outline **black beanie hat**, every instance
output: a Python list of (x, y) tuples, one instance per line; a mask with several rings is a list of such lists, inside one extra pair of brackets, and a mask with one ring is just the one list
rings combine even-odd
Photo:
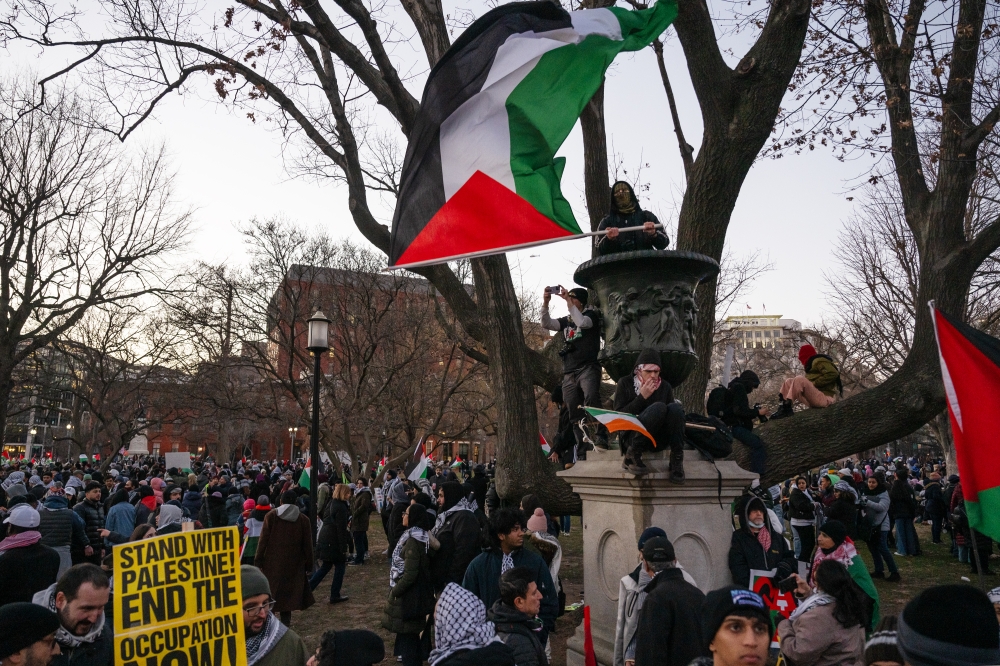
[(829, 520), (820, 527), (820, 532), (825, 534), (833, 540), (835, 545), (835, 548), (840, 546), (845, 540), (847, 536), (847, 530), (845, 525), (841, 522), (837, 520)]
[(580, 301), (582, 305), (586, 306), (588, 304), (589, 296), (587, 289), (581, 288), (576, 288), (569, 290), (568, 294), (574, 297)]
[(366, 630), (343, 630), (338, 632), (328, 631), (322, 636), (319, 660), (320, 666), (369, 666), (381, 662), (385, 656), (384, 642), (376, 633)]
[(640, 365), (649, 364), (657, 365), (662, 368), (662, 360), (660, 352), (657, 349), (647, 348), (641, 351), (638, 356), (636, 362), (636, 368)]
[(932, 666), (951, 664), (985, 665), (1000, 664), (1000, 627), (992, 604), (985, 593), (969, 585), (943, 585), (926, 589), (906, 605), (899, 617), (897, 633), (898, 647), (906, 662), (914, 666)]
[(53, 633), (59, 628), (60, 623), (57, 615), (46, 607), (26, 602), (15, 602), (0, 607), (0, 660), (4, 661), (12, 655)]
[(707, 593), (702, 608), (702, 633), (705, 652), (709, 652), (709, 646), (714, 640), (716, 634), (727, 617), (733, 615), (760, 619), (768, 625), (769, 630), (773, 631), (770, 612), (766, 607), (762, 598), (756, 593), (737, 586), (729, 586)]

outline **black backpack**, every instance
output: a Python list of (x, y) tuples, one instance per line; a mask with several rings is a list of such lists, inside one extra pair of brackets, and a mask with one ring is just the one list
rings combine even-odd
[(686, 422), (697, 425), (714, 427), (714, 430), (706, 430), (689, 428), (685, 430), (685, 439), (697, 450), (712, 460), (724, 458), (732, 454), (733, 444), (733, 438), (729, 427), (719, 419), (711, 415), (707, 417), (692, 413), (686, 415)]
[(720, 384), (709, 392), (706, 404), (706, 413), (708, 416), (723, 420), (731, 409), (731, 401), (729, 389)]

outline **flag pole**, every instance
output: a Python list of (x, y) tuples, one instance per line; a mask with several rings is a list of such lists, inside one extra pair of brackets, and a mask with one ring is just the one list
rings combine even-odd
[(978, 549), (976, 546), (976, 530), (970, 526), (970, 532), (971, 542), (970, 547), (972, 548), (977, 567), (978, 580), (980, 585), (981, 590), (985, 593), (987, 589), (985, 585), (983, 570)]

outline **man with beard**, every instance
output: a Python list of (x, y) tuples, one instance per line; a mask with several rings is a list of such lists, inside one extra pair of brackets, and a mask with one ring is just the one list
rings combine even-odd
[(60, 654), (60, 647), (56, 640), (56, 632), (60, 626), (58, 617), (55, 613), (31, 603), (16, 602), (0, 607), (0, 661), (6, 666), (49, 666), (53, 659)]
[(58, 582), (34, 595), (32, 602), (58, 614), (59, 624), (55, 637), (61, 653), (52, 660), (52, 666), (109, 666), (113, 663), (113, 629), (110, 621), (106, 621), (105, 611), (110, 595), (110, 582), (107, 574), (96, 565), (85, 563), (71, 567)]
[(306, 663), (307, 654), (304, 644), (297, 634), (279, 621), (271, 612), (275, 603), (271, 596), (269, 583), (267, 578), (259, 568), (242, 564), (241, 569), (243, 619), (245, 630), (247, 657), (247, 666), (282, 666), (288, 664), (302, 665)]
[[(653, 213), (641, 209), (631, 186), (623, 181), (618, 181), (612, 187), (611, 210), (600, 223), (599, 230), (607, 230), (607, 234), (598, 241), (597, 248), (600, 255), (637, 250), (665, 249), (670, 241), (663, 231), (655, 228), (659, 221)], [(621, 235), (620, 228), (643, 227), (643, 232), (628, 232)]]

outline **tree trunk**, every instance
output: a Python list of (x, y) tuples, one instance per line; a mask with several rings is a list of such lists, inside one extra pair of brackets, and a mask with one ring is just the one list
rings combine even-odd
[[(610, 209), (611, 199), (608, 166), (607, 140), (604, 111), (604, 93), (605, 87), (603, 83), (584, 108), (580, 118), (583, 137), (584, 157), (584, 179), (586, 199), (591, 231), (597, 231), (600, 222)], [(593, 246), (596, 247), (596, 237), (592, 238)]]
[(573, 495), (570, 486), (556, 476), (553, 468), (545, 459), (539, 443), (539, 430), (531, 376), (525, 354), (521, 315), (506, 256), (497, 255), (471, 261), (480, 316), (491, 325), (485, 327), (484, 343), (490, 357), (489, 378), (497, 409), (497, 454), (496, 477), (497, 491), (502, 499), (516, 501), (529, 492), (538, 495), (544, 507), (552, 514), (581, 513), (580, 499)]

